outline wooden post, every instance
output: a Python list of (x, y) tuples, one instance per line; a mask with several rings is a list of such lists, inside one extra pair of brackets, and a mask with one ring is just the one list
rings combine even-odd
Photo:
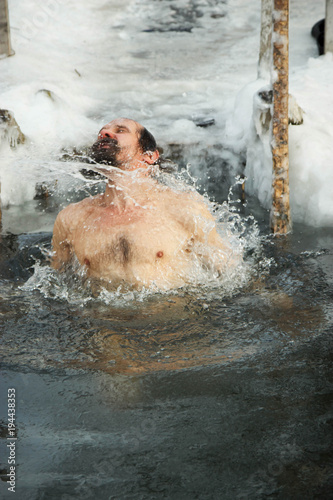
[(333, 53), (333, 0), (326, 0), (326, 6), (325, 27), (325, 42), (324, 53), (331, 52)]
[(273, 194), (271, 214), (271, 228), (275, 234), (285, 234), (291, 230), (291, 225), (289, 195), (289, 161), (288, 138), (288, 76), (289, 70), (288, 52), (289, 38), (288, 34), (289, 16), (289, 0), (274, 0), (273, 21), (273, 110), (272, 142), (273, 172)]
[(261, 24), (260, 43), (260, 47), (258, 69), (258, 78), (269, 79), (270, 72), (272, 63), (272, 14), (273, 0), (261, 0)]
[(12, 49), (10, 39), (10, 29), (9, 22), (8, 7), (7, 0), (0, 0), (0, 58), (6, 57), (14, 54), (14, 51)]

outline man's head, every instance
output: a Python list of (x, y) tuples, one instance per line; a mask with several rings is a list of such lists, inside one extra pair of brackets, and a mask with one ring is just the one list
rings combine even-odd
[(110, 165), (117, 167), (123, 170), (134, 170), (138, 168), (143, 168), (152, 165), (158, 160), (159, 156), (155, 140), (151, 133), (141, 125), (133, 120), (125, 118), (118, 118), (105, 125), (100, 131), (98, 135), (98, 139), (92, 147), (91, 157), (98, 163)]

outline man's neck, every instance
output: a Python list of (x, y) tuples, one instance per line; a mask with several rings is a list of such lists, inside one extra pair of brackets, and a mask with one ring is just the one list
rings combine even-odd
[(153, 187), (154, 181), (144, 172), (135, 171), (130, 173), (128, 172), (118, 171), (120, 172), (114, 172), (109, 176), (105, 191), (103, 196), (103, 200), (106, 206), (113, 206), (122, 211), (129, 209), (140, 204), (147, 195), (149, 190)]

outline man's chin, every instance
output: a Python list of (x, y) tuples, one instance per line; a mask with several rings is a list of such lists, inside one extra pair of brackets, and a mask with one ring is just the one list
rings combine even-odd
[(105, 139), (95, 142), (91, 148), (90, 156), (96, 163), (118, 167), (117, 156), (119, 152), (119, 149), (114, 141), (107, 141)]

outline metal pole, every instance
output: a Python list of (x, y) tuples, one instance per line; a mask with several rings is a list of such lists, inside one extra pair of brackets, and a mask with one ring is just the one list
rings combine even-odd
[(258, 78), (269, 79), (270, 72), (272, 63), (272, 18), (273, 0), (261, 0), (261, 24), (260, 43), (260, 47), (258, 69)]
[(325, 42), (324, 53), (331, 52), (333, 53), (333, 0), (326, 0), (326, 7), (325, 28)]
[(288, 137), (288, 87), (289, 65), (289, 0), (274, 0), (273, 23), (273, 93), (273, 111), (272, 142), (273, 170), (273, 194), (271, 216), (271, 228), (275, 234), (285, 234), (290, 231), (291, 225), (289, 195), (289, 160)]
[(13, 55), (14, 53), (11, 46), (10, 37), (10, 27), (9, 22), (8, 7), (7, 0), (0, 0), (0, 58), (1, 58)]

